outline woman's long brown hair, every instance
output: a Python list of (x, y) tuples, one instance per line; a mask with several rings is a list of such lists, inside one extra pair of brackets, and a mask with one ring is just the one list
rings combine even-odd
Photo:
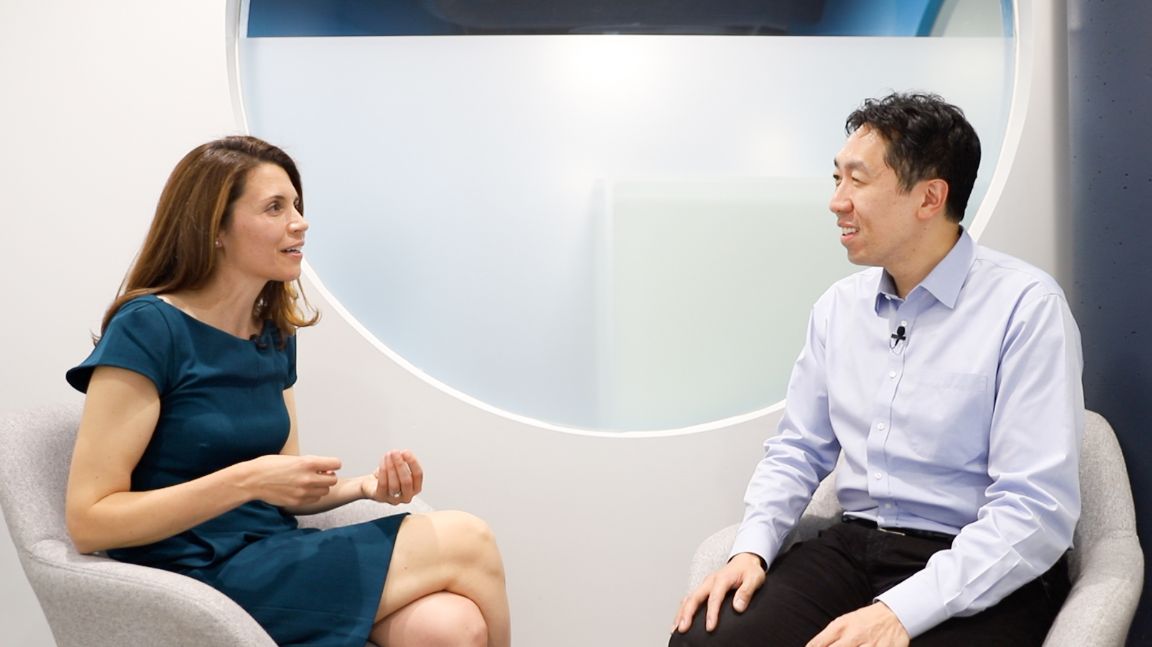
[[(228, 225), (233, 204), (243, 193), (248, 172), (263, 163), (276, 164), (287, 173), (300, 199), (299, 210), (303, 214), (303, 194), (300, 176), (293, 160), (279, 148), (252, 136), (230, 136), (204, 144), (190, 151), (174, 168), (161, 194), (153, 221), (141, 250), (102, 321), (101, 335), (123, 303), (139, 296), (197, 289), (206, 283), (215, 270), (216, 256), (214, 243), (220, 231)], [(281, 344), (299, 328), (316, 324), (320, 315), (311, 308), (298, 281), (268, 281), (253, 304), (253, 317), (258, 321), (271, 320), (279, 330)], [(300, 304), (311, 313), (301, 311)]]

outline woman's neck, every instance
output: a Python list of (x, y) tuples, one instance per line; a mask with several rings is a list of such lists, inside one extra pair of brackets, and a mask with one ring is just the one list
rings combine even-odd
[(208, 285), (194, 290), (185, 290), (159, 295), (171, 304), (197, 320), (241, 338), (246, 338), (261, 331), (262, 323), (253, 317), (254, 305), (260, 291), (218, 281), (210, 281)]

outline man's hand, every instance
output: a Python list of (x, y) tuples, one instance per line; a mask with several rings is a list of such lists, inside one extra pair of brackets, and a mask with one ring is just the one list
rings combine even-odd
[(839, 617), (832, 622), (808, 643), (805, 647), (908, 647), (910, 640), (908, 633), (901, 622), (888, 606), (881, 602), (875, 603)]
[(762, 585), (766, 578), (761, 557), (751, 553), (740, 553), (732, 558), (725, 566), (708, 576), (698, 588), (683, 599), (674, 623), (673, 630), (683, 633), (689, 629), (694, 615), (702, 602), (707, 601), (707, 609), (705, 619), (705, 629), (710, 632), (715, 629), (722, 602), (730, 590), (736, 589), (733, 606), (736, 612), (741, 613), (746, 609), (752, 596)]

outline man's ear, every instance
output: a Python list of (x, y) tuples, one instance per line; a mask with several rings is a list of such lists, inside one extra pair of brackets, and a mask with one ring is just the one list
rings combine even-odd
[(928, 220), (939, 214), (945, 213), (947, 209), (947, 201), (949, 186), (945, 180), (937, 178), (922, 181), (923, 189), (923, 196), (922, 203), (918, 211), (918, 217), (924, 220)]

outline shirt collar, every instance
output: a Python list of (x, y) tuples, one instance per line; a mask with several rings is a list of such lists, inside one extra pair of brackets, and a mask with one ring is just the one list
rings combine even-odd
[[(975, 243), (969, 234), (961, 227), (960, 237), (948, 254), (938, 263), (924, 280), (913, 290), (924, 289), (942, 304), (950, 309), (954, 307), (975, 257)], [(894, 281), (887, 271), (882, 270), (878, 281), (875, 308), (879, 314), (881, 299), (897, 299)]]

